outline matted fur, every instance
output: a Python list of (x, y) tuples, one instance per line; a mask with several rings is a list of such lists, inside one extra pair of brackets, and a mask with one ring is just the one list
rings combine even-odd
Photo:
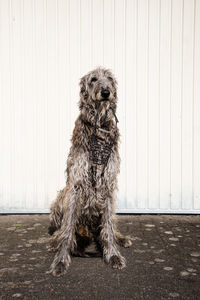
[[(113, 112), (116, 112), (117, 96), (117, 82), (110, 70), (102, 68), (97, 68), (80, 79), (80, 98), (79, 105), (80, 113), (75, 123), (75, 127), (73, 131), (72, 142), (67, 162), (67, 178), (66, 187), (58, 193), (57, 198), (51, 206), (50, 223), (51, 221), (50, 232), (53, 235), (51, 241), (51, 247), (56, 253), (50, 270), (54, 276), (59, 276), (65, 273), (71, 261), (70, 255), (86, 256), (85, 249), (93, 240), (96, 244), (97, 248), (103, 255), (106, 262), (111, 264), (115, 268), (122, 269), (125, 265), (125, 260), (119, 252), (117, 244), (128, 248), (131, 244), (130, 238), (122, 236), (116, 229), (116, 224), (115, 211), (114, 207), (117, 188), (117, 174), (119, 173), (120, 159), (118, 151), (119, 131), (116, 125)], [(116, 138), (107, 164), (102, 175), (103, 165), (97, 165), (96, 182), (95, 186), (92, 185), (91, 174), (91, 169), (92, 163), (89, 158), (90, 139), (95, 121), (96, 120), (98, 126), (108, 132), (97, 130), (97, 134), (108, 142), (114, 137), (116, 131)], [(103, 101), (102, 90), (105, 89), (110, 92), (109, 96)]]

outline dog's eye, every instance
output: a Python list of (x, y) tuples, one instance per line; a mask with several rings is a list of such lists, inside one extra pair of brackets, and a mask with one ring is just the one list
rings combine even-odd
[(97, 80), (97, 78), (96, 77), (92, 77), (91, 79), (91, 83), (94, 82), (98, 81)]
[(110, 77), (107, 78), (112, 82), (114, 80)]

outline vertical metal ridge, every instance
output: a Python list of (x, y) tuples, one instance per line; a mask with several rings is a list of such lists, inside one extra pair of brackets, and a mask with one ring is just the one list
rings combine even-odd
[[(2, 41), (2, 35), (1, 37), (2, 31), (2, 25), (1, 21), (2, 17), (1, 10), (2, 12), (1, 2), (0, 5), (0, 45)], [(1, 87), (0, 92), (0, 106), (3, 107), (2, 111), (4, 108), (3, 97), (3, 90)], [(5, 189), (3, 185), (1, 185), (0, 188), (0, 193), (1, 195), (5, 195), (6, 193), (6, 187)], [(1, 129), (4, 127), (2, 119), (4, 119), (1, 116), (1, 111), (0, 114), (0, 135), (1, 133)], [(3, 86), (3, 77), (1, 73), (0, 74), (0, 85)], [(0, 157), (3, 157), (3, 147), (1, 147), (0, 152)], [(1, 58), (0, 61), (0, 69), (2, 70), (3, 68)], [(0, 57), (2, 57), (2, 51), (0, 47)], [(1, 177), (1, 172), (0, 175)]]
[(159, 0), (159, 48), (158, 53), (159, 51), (158, 68), (158, 107), (158, 122), (159, 126), (158, 131), (158, 140), (159, 138), (158, 145), (159, 149), (158, 150), (158, 183), (158, 192), (159, 208), (160, 210), (160, 49), (161, 31), (161, 0)]
[(138, 65), (138, 0), (136, 0), (136, 51), (135, 55), (136, 69), (136, 82), (135, 86), (136, 88), (135, 93), (135, 97), (136, 101), (135, 108), (136, 108), (135, 115), (136, 122), (135, 123), (135, 132), (136, 140), (135, 138), (136, 143), (135, 148), (135, 158), (136, 164), (135, 169), (136, 169), (135, 173), (136, 179), (135, 185), (136, 183), (135, 198), (135, 203), (137, 203), (138, 187), (138, 169), (137, 158), (138, 156), (137, 151), (138, 147), (137, 132), (138, 128), (137, 117), (137, 113), (138, 89), (137, 71)]
[[(69, 79), (70, 79), (69, 86), (69, 93), (70, 97), (69, 106), (69, 111), (71, 111), (71, 106), (72, 108), (71, 103), (71, 67), (72, 69), (71, 62), (71, 47), (69, 47), (69, 76), (70, 74)], [(68, 0), (69, 2), (68, 16), (69, 20), (69, 44), (71, 44), (71, 27), (72, 29), (71, 22), (71, 0)], [(69, 114), (69, 117), (68, 128), (72, 129), (71, 128), (71, 114)]]
[(33, 119), (34, 127), (34, 133), (33, 137), (34, 143), (34, 152), (33, 156), (34, 166), (33, 170), (34, 186), (34, 194), (32, 198), (32, 207), (34, 207), (34, 202), (38, 202), (37, 201), (35, 198), (37, 194), (37, 171), (38, 166), (37, 155), (38, 137), (37, 132), (37, 124), (38, 118), (37, 111), (36, 92), (36, 31), (35, 27), (36, 23), (35, 8), (35, 0), (32, 0), (32, 69), (33, 75), (32, 73), (33, 83), (33, 94), (35, 98), (33, 108), (34, 106), (34, 121)]
[(171, 172), (172, 162), (172, 135), (171, 137), (172, 129), (171, 122), (172, 118), (171, 114), (172, 114), (171, 110), (172, 108), (172, 104), (171, 106), (172, 100), (172, 20), (173, 16), (172, 13), (173, 11), (172, 6), (173, 0), (171, 0), (171, 4), (170, 21), (170, 209), (172, 209), (172, 194), (171, 196), (172, 190), (172, 186), (171, 188), (172, 180)]
[(45, 76), (45, 104), (44, 123), (45, 132), (44, 143), (44, 155), (45, 153), (44, 161), (44, 167), (45, 173), (44, 171), (45, 176), (44, 180), (45, 200), (45, 208), (47, 205), (48, 201), (48, 197), (47, 178), (47, 140), (48, 128), (47, 124), (48, 120), (47, 116), (48, 108), (48, 56), (47, 37), (47, 1), (49, 0), (44, 0), (44, 13), (45, 11), (44, 18), (44, 23), (45, 29), (44, 27), (45, 41)]
[[(13, 107), (13, 72), (12, 74), (13, 66), (13, 35), (12, 16), (12, 0), (10, 0), (9, 3), (9, 63), (10, 83), (10, 107), (14, 108)], [(11, 175), (10, 180), (10, 184), (8, 197), (7, 199), (9, 207), (11, 206), (11, 198), (12, 198), (15, 191), (14, 189), (13, 180), (13, 166), (14, 166), (13, 162), (13, 158), (14, 146), (12, 149), (13, 137), (13, 128), (12, 124), (13, 116), (13, 110), (11, 110), (11, 114), (12, 118), (10, 120), (10, 150), (11, 148), (10, 157), (10, 163), (11, 161), (10, 168), (10, 173)]]
[(104, 49), (105, 45), (105, 36), (104, 38), (105, 33), (104, 30), (105, 32), (104, 19), (105, 21), (104, 12), (104, 8), (105, 4), (104, 6), (104, 0), (103, 0), (102, 4), (103, 2), (103, 67), (105, 67), (104, 64), (104, 59), (105, 53)]
[(81, 24), (82, 20), (81, 15), (82, 8), (81, 4), (81, 0), (79, 0), (79, 33), (80, 31), (79, 40), (80, 45), (79, 49), (79, 53), (80, 65), (80, 72), (78, 72), (82, 74), (82, 63), (81, 54), (82, 50), (81, 49), (82, 43), (82, 39)]
[[(59, 168), (61, 164), (61, 156), (59, 155), (61, 151), (60, 152), (61, 144), (61, 113), (60, 115), (61, 107), (61, 101), (59, 84), (58, 80), (59, 70), (59, 66), (60, 62), (58, 58), (59, 56), (59, 51), (58, 46), (59, 48), (58, 37), (59, 19), (59, 7), (58, 0), (56, 0), (55, 5), (55, 27), (56, 25), (55, 34), (56, 32), (55, 37), (55, 62), (56, 66), (55, 75), (55, 86), (56, 92), (58, 95), (57, 113), (58, 121), (58, 148), (57, 167), (57, 172), (59, 175)], [(57, 182), (58, 186), (60, 182), (60, 177), (58, 174), (58, 178)]]
[(195, 48), (194, 55), (194, 107), (193, 105), (194, 111), (193, 109), (194, 116), (193, 120), (194, 132), (193, 130), (194, 138), (194, 149), (193, 147), (194, 153), (194, 163), (193, 167), (194, 183), (194, 207), (200, 209), (200, 186), (199, 182), (200, 172), (200, 155), (199, 157), (200, 147), (199, 131), (200, 123), (199, 116), (200, 108), (200, 104), (199, 100), (200, 96), (200, 84), (199, 80), (200, 64), (200, 36), (199, 32), (200, 28), (200, 17), (199, 19), (200, 13), (200, 1), (198, 0), (199, 1), (195, 1), (195, 35), (194, 43)]
[[(125, 142), (125, 170), (127, 170), (127, 149), (126, 136), (127, 132), (126, 115), (126, 90), (127, 86), (126, 81), (126, 70), (127, 72), (126, 63), (127, 63), (126, 58), (126, 47), (127, 49), (126, 41), (127, 43), (126, 37), (126, 33), (127, 27), (126, 23), (127, 5), (127, 0), (124, 0), (124, 79), (125, 77), (124, 84), (124, 96), (125, 102), (124, 107), (125, 119), (124, 124), (125, 122), (125, 132), (126, 134), (124, 135), (125, 139), (124, 144)], [(127, 172), (125, 172), (125, 202), (126, 208), (128, 208), (127, 205)]]
[[(20, 56), (21, 64), (21, 102), (22, 100), (21, 107), (21, 114), (22, 120), (24, 117), (24, 84), (25, 86), (24, 77), (24, 0), (22, 0), (20, 3), (20, 34), (21, 52), (21, 58)], [(22, 191), (22, 195), (20, 198), (20, 206), (21, 208), (24, 202), (25, 197), (24, 196), (24, 190)], [(21, 170), (23, 170), (23, 164), (21, 160)]]
[(182, 133), (183, 135), (182, 128), (183, 118), (182, 120), (183, 112), (183, 45), (184, 39), (183, 41), (184, 33), (184, 0), (182, 0), (182, 33), (181, 31), (182, 37), (182, 42), (181, 59), (181, 200), (181, 208), (183, 209), (183, 195), (182, 188), (183, 190), (182, 183), (183, 179), (182, 181), (183, 173), (182, 175), (183, 169), (182, 165), (183, 163), (182, 146), (183, 138)]
[(148, 0), (147, 4), (148, 6), (148, 22), (147, 20), (148, 28), (148, 33), (147, 50), (147, 75), (146, 73), (147, 79), (147, 192), (146, 205), (149, 210), (149, 14), (150, 16), (149, 1), (151, 0)]
[[(91, 8), (90, 7), (91, 13), (91, 34), (90, 32), (91, 36), (91, 64), (92, 68), (94, 67), (93, 64), (93, 0), (91, 0), (90, 4)], [(80, 47), (81, 49), (81, 46)]]
[(137, 14), (136, 31), (136, 93), (135, 91), (136, 95), (136, 129), (135, 133), (136, 137), (136, 196), (135, 194), (136, 200), (136, 207), (138, 207), (138, 111), (137, 113), (138, 109), (138, 1), (140, 1), (141, 0), (136, 0), (137, 6)]
[(116, 36), (115, 23), (115, 15), (116, 13), (115, 0), (113, 0), (114, 12), (114, 19), (113, 17), (114, 23), (114, 70), (116, 67), (116, 55), (115, 51), (116, 47), (116, 39), (115, 41), (116, 37), (115, 34)]
[(195, 28), (196, 18), (196, 0), (194, 0), (193, 17), (194, 15), (193, 26), (193, 72), (192, 77), (193, 75), (192, 92), (192, 208), (193, 210), (195, 206), (194, 203), (194, 86), (195, 68), (195, 34), (196, 26)]

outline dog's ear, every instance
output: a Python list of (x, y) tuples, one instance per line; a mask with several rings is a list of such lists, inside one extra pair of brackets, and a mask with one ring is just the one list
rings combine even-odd
[(89, 98), (88, 97), (88, 94), (86, 86), (86, 76), (85, 76), (81, 78), (80, 83), (80, 96), (84, 98), (85, 99)]

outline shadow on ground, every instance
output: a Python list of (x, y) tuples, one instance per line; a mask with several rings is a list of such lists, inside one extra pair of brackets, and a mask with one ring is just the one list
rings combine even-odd
[(104, 263), (100, 257), (88, 258), (73, 257), (70, 267), (66, 275), (60, 278), (55, 278), (47, 272), (52, 261), (54, 254), (47, 251), (49, 237), (47, 233), (48, 223), (48, 215), (1, 215), (0, 220), (0, 300), (17, 299), (39, 299), (43, 300), (56, 299), (67, 299), (92, 300), (101, 299), (105, 300), (120, 299), (130, 300), (149, 299), (153, 300), (168, 299), (200, 300), (200, 216), (188, 216), (146, 215), (118, 216), (120, 232), (131, 235), (133, 239), (133, 246), (128, 249), (121, 249), (121, 253), (126, 257), (127, 267), (122, 270), (114, 270)]

